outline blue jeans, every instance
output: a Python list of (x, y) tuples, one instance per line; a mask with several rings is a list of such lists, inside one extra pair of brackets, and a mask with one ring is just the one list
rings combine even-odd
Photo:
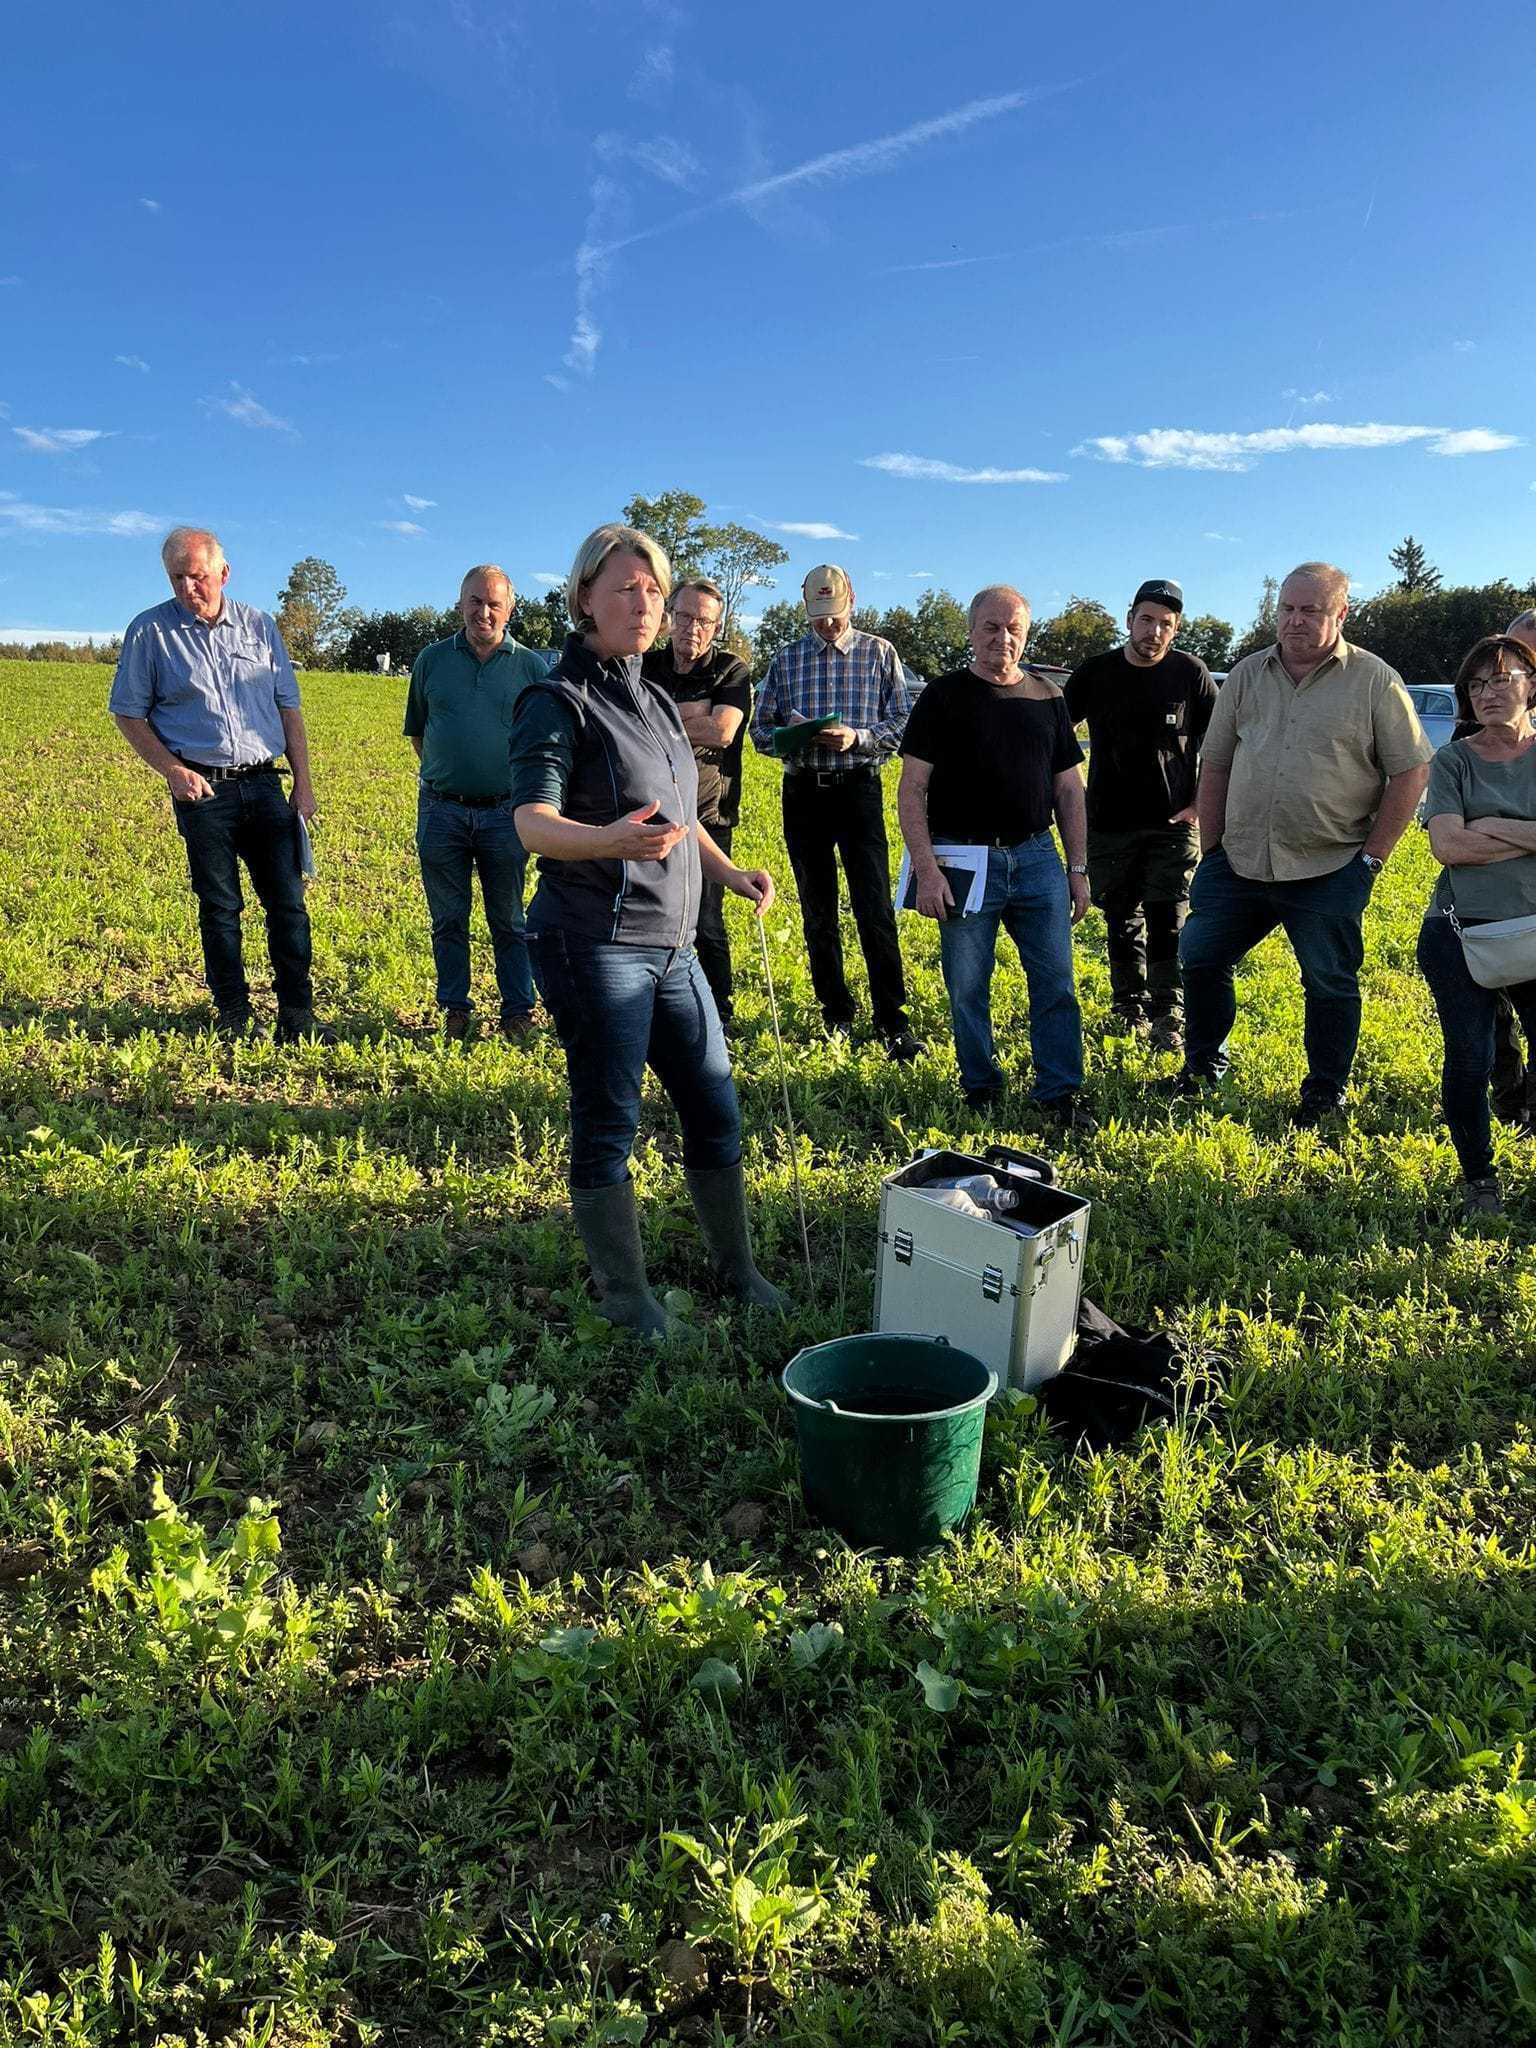
[(503, 1020), (528, 1013), (534, 1008), (534, 990), (529, 964), (523, 898), (527, 855), (514, 825), (511, 801), (484, 808), (468, 807), (436, 797), (423, 788), (418, 801), (417, 846), (430, 916), (438, 1004), (444, 1008), (471, 1008), (469, 927), (474, 873), (479, 873), (483, 905), (490, 934)]
[(1341, 1099), (1347, 1086), (1358, 1039), (1361, 1011), (1359, 972), (1363, 958), (1362, 918), (1373, 885), (1370, 872), (1356, 856), (1329, 874), (1297, 881), (1265, 883), (1238, 876), (1220, 845), (1204, 857), (1194, 875), (1179, 952), (1185, 988), (1185, 1065), (1188, 1072), (1212, 1077), (1226, 1071), (1227, 1041), (1236, 1016), (1235, 968), (1248, 952), (1278, 927), (1285, 930), (1299, 965), (1304, 994), (1304, 1046), (1308, 1065), (1302, 1093)]
[(242, 954), (240, 863), (243, 859), (265, 916), (268, 949), (278, 1004), (283, 1010), (312, 1008), (312, 943), (300, 864), (297, 819), (287, 800), (281, 778), (275, 771), (215, 783), (213, 796), (196, 801), (172, 800), (177, 827), (185, 846), (192, 889), (198, 901), (200, 930), (206, 975), (215, 1005), (222, 1011), (246, 1008), (250, 996)]
[(1482, 987), (1469, 974), (1459, 939), (1445, 914), (1431, 908), (1422, 924), (1416, 956), (1435, 1002), (1443, 1038), (1441, 1104), (1464, 1179), (1485, 1178), (1494, 1171), (1488, 1087), (1495, 1054), (1495, 1021), (1500, 993), (1508, 996), (1525, 1030), (1528, 1043), (1536, 1044), (1536, 980), (1517, 984), (1502, 991)]
[(968, 915), (950, 915), (939, 925), (941, 965), (949, 1000), (962, 1086), (968, 1090), (1001, 1087), (1005, 1078), (993, 1038), (990, 994), (999, 925), (1007, 930), (1019, 954), (1028, 987), (1030, 1043), (1034, 1074), (1030, 1098), (1043, 1102), (1056, 1100), (1083, 1086), (1082, 1025), (1074, 981), (1069, 894), (1061, 862), (1049, 833), (1042, 833), (1013, 847), (989, 849), (985, 892), (980, 910)]
[(529, 935), (533, 974), (567, 1056), (571, 1122), (570, 1186), (579, 1190), (616, 1185), (626, 1180), (638, 1122), (644, 1071), (649, 1064), (675, 1106), (682, 1127), (684, 1164), (700, 1170), (738, 1165), (742, 1155), (739, 1108), (726, 1043), (709, 986), (693, 950), (643, 947), (545, 930)]

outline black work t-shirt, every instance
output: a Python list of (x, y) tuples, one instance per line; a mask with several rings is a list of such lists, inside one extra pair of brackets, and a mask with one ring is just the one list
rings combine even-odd
[(676, 670), (670, 646), (652, 649), (642, 660), (645, 679), (660, 684), (677, 703), (707, 702), (712, 709), (728, 707), (742, 711), (742, 723), (726, 748), (694, 746), (699, 782), (698, 817), (706, 825), (734, 826), (738, 821), (743, 744), (752, 709), (751, 677), (745, 663), (726, 648), (715, 648), (683, 675)]
[(1023, 683), (996, 685), (965, 668), (939, 677), (924, 688), (907, 721), (900, 752), (933, 766), (927, 792), (927, 822), (932, 840), (1017, 843), (1049, 828), (1052, 822), (1054, 777), (1083, 760), (1063, 699), (1055, 691), (1045, 700), (1026, 695)]
[(1174, 649), (1149, 668), (1132, 665), (1121, 648), (1083, 661), (1065, 685), (1066, 703), (1073, 725), (1086, 720), (1090, 742), (1087, 799), (1088, 823), (1104, 830), (1138, 830), (1168, 823), (1173, 813), (1194, 803), (1200, 748), (1216, 697), (1216, 687), (1203, 660)]

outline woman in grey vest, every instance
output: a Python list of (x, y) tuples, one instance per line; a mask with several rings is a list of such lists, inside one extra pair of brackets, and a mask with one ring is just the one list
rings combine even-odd
[(538, 883), (526, 919), (534, 977), (566, 1053), (571, 1103), (570, 1197), (603, 1311), (610, 1321), (648, 1336), (666, 1335), (669, 1321), (648, 1286), (630, 1166), (646, 1065), (656, 1073), (679, 1113), (686, 1181), (720, 1284), (744, 1302), (783, 1310), (786, 1299), (756, 1270), (746, 1217), (739, 1110), (724, 1033), (693, 947), (702, 875), (751, 901), (761, 917), (775, 896), (769, 873), (733, 866), (697, 821), (697, 764), (670, 693), (643, 678), (640, 657), (656, 638), (672, 579), (666, 555), (646, 533), (607, 524), (582, 543), (565, 589), (574, 630), (550, 676), (525, 688), (515, 708), (511, 748), (513, 814), (524, 846), (539, 857)]
[[(1488, 1086), (1494, 1055), (1494, 1025), (1497, 991), (1480, 985), (1469, 972), (1451, 913), (1462, 927), (1536, 915), (1536, 656), (1517, 639), (1495, 634), (1477, 642), (1462, 663), (1456, 682), (1459, 711), (1479, 729), (1440, 748), (1433, 760), (1424, 808), (1432, 849), (1443, 868), (1421, 929), (1416, 956), (1435, 1000), (1444, 1039), (1441, 1104), (1461, 1166), (1463, 1210), (1469, 1216), (1501, 1213), (1502, 1204), (1493, 1158)], [(1536, 1044), (1536, 979), (1526, 979), (1505, 988), (1530, 1041)]]

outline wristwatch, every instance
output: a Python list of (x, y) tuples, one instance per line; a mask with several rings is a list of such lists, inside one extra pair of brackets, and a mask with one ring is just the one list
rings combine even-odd
[(1378, 876), (1384, 869), (1385, 861), (1378, 857), (1362, 852), (1359, 857), (1373, 877)]
[(1072, 875), (1087, 876), (1088, 870), (1086, 863), (1069, 863), (1067, 872)]

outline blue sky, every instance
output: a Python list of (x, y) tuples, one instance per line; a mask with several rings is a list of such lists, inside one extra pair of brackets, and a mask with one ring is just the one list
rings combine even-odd
[(322, 554), (365, 608), (451, 600), (463, 567), (490, 557), (533, 593), (631, 493), (683, 486), (791, 548), (772, 600), (821, 559), (844, 562), (863, 601), (911, 602), (927, 583), (1018, 582), (1043, 616), (1076, 591), (1122, 607), (1143, 575), (1177, 575), (1192, 607), (1248, 623), (1264, 576), (1312, 554), (1337, 559), (1367, 591), (1387, 579), (1386, 549), (1412, 530), (1452, 581), (1536, 575), (1536, 306), (1523, 80), (1536, 71), (1536, 9), (1520, 4), (1422, 5), (1145, 6), (690, 4), (685, 0), (315, 0), (132, 9), (85, 0), (64, 25), (46, 9), (11, 10), (0, 178), (0, 628), (111, 630), (160, 596), (157, 538), (175, 520), (210, 522), (224, 534), (236, 594), (268, 606), (295, 558)]

